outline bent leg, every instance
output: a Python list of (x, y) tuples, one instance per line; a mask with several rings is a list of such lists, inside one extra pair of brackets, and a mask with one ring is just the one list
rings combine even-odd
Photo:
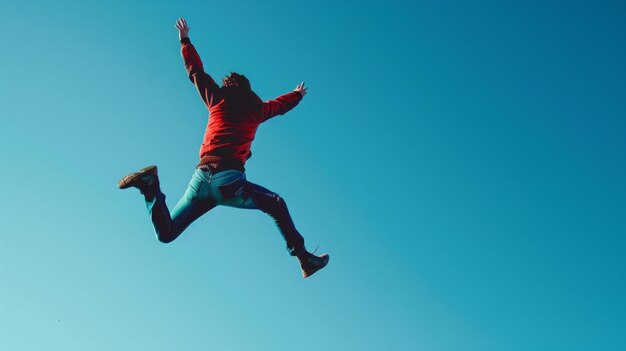
[(305, 252), (304, 239), (295, 226), (287, 207), (285, 200), (277, 194), (263, 187), (250, 182), (243, 178), (234, 183), (218, 186), (224, 200), (223, 205), (234, 207), (250, 209), (258, 209), (270, 215), (274, 220), (278, 228), (286, 243), (288, 252), (293, 256), (298, 256)]
[(215, 203), (207, 197), (207, 186), (202, 178), (194, 174), (185, 193), (173, 210), (170, 215), (165, 199), (165, 195), (159, 190), (151, 201), (146, 200), (147, 207), (154, 227), (155, 233), (159, 241), (164, 243), (168, 243), (176, 239), (191, 223), (210, 210), (215, 207)]

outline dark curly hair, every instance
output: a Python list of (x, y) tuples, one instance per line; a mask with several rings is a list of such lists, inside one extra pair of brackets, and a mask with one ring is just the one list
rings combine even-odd
[(222, 80), (222, 85), (225, 87), (238, 86), (236, 87), (244, 88), (250, 90), (251, 86), (249, 80), (243, 75), (233, 72), (231, 72), (231, 73), (225, 76)]

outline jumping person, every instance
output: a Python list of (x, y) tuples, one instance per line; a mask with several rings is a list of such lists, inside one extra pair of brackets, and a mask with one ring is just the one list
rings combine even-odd
[(189, 28), (185, 20), (181, 18), (176, 22), (184, 64), (190, 80), (195, 86), (209, 111), (209, 120), (200, 150), (200, 161), (185, 193), (171, 213), (166, 206), (165, 195), (161, 192), (156, 166), (150, 166), (121, 178), (117, 186), (121, 189), (132, 187), (138, 188), (144, 196), (158, 240), (165, 243), (175, 240), (191, 223), (210, 210), (219, 205), (248, 209), (258, 209), (270, 215), (274, 220), (286, 243), (288, 252), (299, 260), (303, 277), (306, 278), (325, 266), (329, 260), (329, 255), (316, 256), (306, 250), (304, 240), (293, 223), (284, 199), (277, 194), (247, 180), (244, 165), (251, 156), (250, 147), (260, 124), (275, 116), (284, 114), (296, 106), (308, 91), (303, 81), (293, 91), (274, 99), (263, 102), (251, 89), (248, 79), (243, 75), (232, 73), (223, 78), (221, 88), (204, 70), (202, 62), (188, 36)]

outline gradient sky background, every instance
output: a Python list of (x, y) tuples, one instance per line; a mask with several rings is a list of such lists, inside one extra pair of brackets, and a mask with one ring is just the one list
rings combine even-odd
[[(0, 56), (0, 214), (0, 350), (569, 350), (626, 350), (626, 157), (626, 5), (621, 1), (323, 1), (60, 1), (0, 1), (2, 52)], [(170, 206), (180, 198), (193, 172), (206, 122), (206, 110), (184, 72), (174, 23), (182, 15), (191, 26), (190, 36), (210, 73), (218, 79), (231, 70), (246, 73), (259, 96), (267, 100), (291, 90), (303, 79), (310, 86), (309, 94), (295, 110), (260, 127), (248, 166), (248, 178), (285, 196), (309, 247), (332, 254), (328, 268), (304, 281), (271, 220), (263, 213), (218, 207), (195, 223), (175, 242), (166, 246), (156, 241), (142, 199), (136, 190), (120, 191), (115, 186), (121, 176), (150, 164), (157, 164)]]

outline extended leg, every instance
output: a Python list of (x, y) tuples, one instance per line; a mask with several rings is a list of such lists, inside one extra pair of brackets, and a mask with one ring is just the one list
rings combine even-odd
[(253, 183), (248, 182), (243, 177), (233, 182), (218, 186), (220, 192), (225, 201), (222, 204), (235, 207), (254, 209), (259, 209), (271, 216), (274, 220), (287, 245), (287, 249), (291, 255), (298, 258), (302, 271), (303, 278), (307, 278), (327, 265), (329, 259), (329, 255), (325, 254), (318, 257), (308, 252), (305, 248), (304, 243), (304, 239), (296, 229), (288, 210), (285, 200), (277, 194), (267, 189)]
[(285, 241), (289, 253), (293, 256), (297, 256), (305, 252), (304, 239), (295, 227), (286, 203), (284, 199), (277, 194), (256, 184), (245, 181), (243, 184), (243, 190), (241, 194), (243, 198), (242, 207), (252, 209), (258, 209), (266, 213), (272, 217)]

